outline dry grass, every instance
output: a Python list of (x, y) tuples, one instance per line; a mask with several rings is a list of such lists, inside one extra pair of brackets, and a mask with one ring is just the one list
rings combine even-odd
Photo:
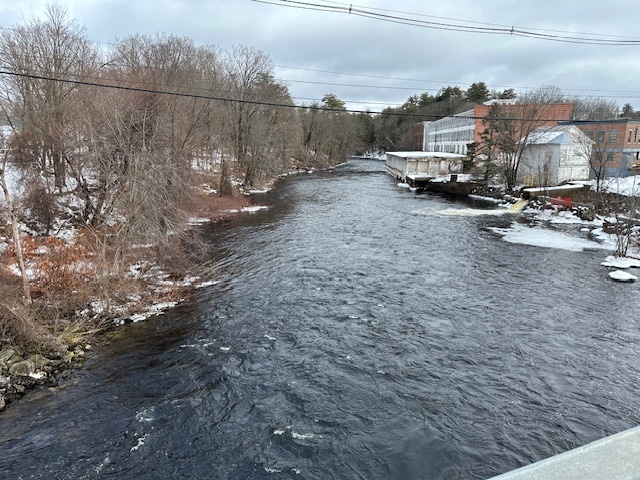
[[(114, 325), (114, 317), (125, 317), (159, 301), (175, 301), (183, 299), (186, 293), (178, 281), (188, 273), (207, 273), (204, 266), (196, 266), (195, 261), (204, 257), (208, 248), (194, 228), (173, 237), (169, 243), (160, 248), (144, 246), (135, 247), (118, 245), (113, 241), (114, 233), (105, 230), (98, 232), (86, 229), (76, 231), (73, 243), (53, 237), (23, 237), (23, 253), (29, 274), (32, 297), (31, 304), (24, 302), (15, 254), (11, 245), (0, 254), (0, 342), (22, 347), (26, 350), (59, 350), (86, 341), (97, 333)], [(233, 217), (238, 210), (251, 204), (251, 198), (240, 194), (229, 197), (222, 197), (209, 193), (198, 193), (185, 197), (182, 207), (190, 216), (208, 219), (213, 222), (222, 222)], [(138, 265), (138, 275), (131, 275), (129, 265)], [(159, 282), (157, 274), (160, 266), (165, 278)]]
[(235, 213), (234, 211), (251, 205), (251, 199), (247, 196), (238, 194), (230, 197), (223, 197), (212, 194), (198, 194), (192, 199), (190, 205), (186, 206), (193, 216), (207, 218), (215, 222), (222, 221), (233, 217)]

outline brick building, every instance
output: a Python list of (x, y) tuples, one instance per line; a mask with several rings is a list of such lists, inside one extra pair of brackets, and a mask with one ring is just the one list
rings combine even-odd
[(602, 168), (605, 177), (628, 176), (634, 167), (640, 166), (640, 120), (622, 119), (603, 120), (562, 122), (566, 125), (574, 125), (584, 132), (593, 142), (591, 162), (594, 169)]
[(466, 155), (468, 144), (473, 142), (481, 143), (480, 135), (485, 129), (483, 121), (489, 114), (492, 103), (500, 103), (505, 116), (527, 122), (527, 129), (532, 130), (536, 128), (545, 126), (549, 127), (556, 126), (559, 122), (568, 121), (573, 107), (571, 104), (518, 104), (514, 99), (508, 100), (493, 100), (481, 105), (477, 105), (471, 110), (437, 120), (418, 123), (414, 130), (414, 149), (419, 151), (442, 152), (454, 153)]

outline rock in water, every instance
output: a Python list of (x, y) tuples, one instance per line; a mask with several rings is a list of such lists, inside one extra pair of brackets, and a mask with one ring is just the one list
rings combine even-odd
[(623, 282), (632, 282), (638, 279), (638, 277), (627, 272), (626, 272), (619, 270), (615, 270), (609, 273), (609, 277), (616, 281)]

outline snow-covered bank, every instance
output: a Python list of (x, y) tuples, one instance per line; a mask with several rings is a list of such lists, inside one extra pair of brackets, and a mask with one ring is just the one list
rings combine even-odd
[(576, 237), (560, 232), (554, 231), (539, 227), (531, 227), (518, 224), (514, 224), (509, 228), (503, 228), (493, 227), (491, 230), (501, 235), (504, 241), (514, 243), (547, 248), (553, 248), (574, 251), (597, 250), (609, 250), (611, 247), (592, 240)]

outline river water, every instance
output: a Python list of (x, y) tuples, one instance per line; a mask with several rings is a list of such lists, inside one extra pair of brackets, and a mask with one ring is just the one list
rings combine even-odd
[(113, 478), (268, 479), (448, 479), (487, 478), (637, 425), (640, 420), (638, 286), (611, 282), (600, 264), (604, 252), (575, 252), (506, 243), (489, 228), (509, 226), (515, 218), (502, 215), (438, 215), (438, 211), (487, 206), (401, 189), (377, 161), (354, 161), (333, 171), (288, 177), (276, 189), (255, 199), (270, 208), (251, 214), (242, 214), (228, 224), (207, 226), (206, 235), (213, 252), (206, 258), (221, 282), (200, 291), (195, 301), (149, 321), (121, 327), (118, 340), (102, 347), (58, 389), (33, 392), (0, 415), (0, 478), (73, 479)]

